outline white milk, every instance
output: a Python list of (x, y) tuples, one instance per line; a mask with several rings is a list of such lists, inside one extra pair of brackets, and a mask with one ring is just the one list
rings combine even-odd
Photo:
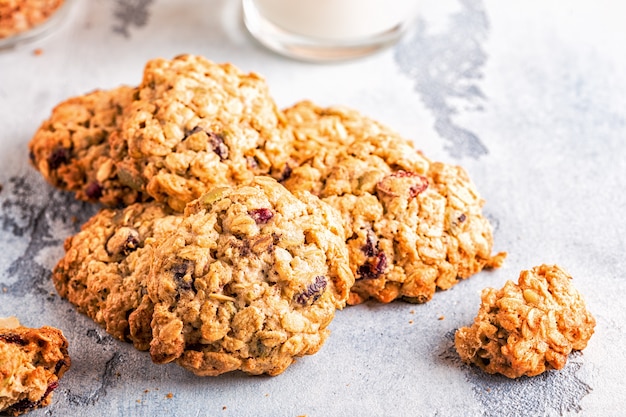
[(411, 19), (416, 13), (416, 0), (254, 0), (255, 5), (262, 16), (266, 19), (282, 29), (295, 35), (332, 41), (340, 41), (362, 39), (380, 34), (395, 28)]

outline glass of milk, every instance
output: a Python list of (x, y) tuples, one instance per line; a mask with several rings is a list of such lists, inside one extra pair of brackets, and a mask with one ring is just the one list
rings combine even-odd
[(354, 58), (369, 54), (396, 42), (415, 18), (418, 0), (242, 0), (245, 25), (249, 31), (260, 43), (273, 50), (287, 56), (312, 61), (330, 61)]

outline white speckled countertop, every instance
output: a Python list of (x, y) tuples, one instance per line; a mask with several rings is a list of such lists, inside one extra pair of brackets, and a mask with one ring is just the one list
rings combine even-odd
[[(77, 1), (66, 21), (51, 36), (0, 54), (0, 316), (17, 315), (28, 326), (52, 325), (61, 328), (68, 338), (73, 363), (48, 407), (29, 414), (33, 416), (323, 416), (623, 416), (626, 409), (626, 301), (626, 55), (624, 51), (626, 6), (610, 1), (569, 1), (423, 0), (418, 24), (396, 46), (361, 60), (325, 65), (296, 62), (268, 52), (250, 38), (243, 27), (239, 3), (234, 0), (103, 0)], [(306, 98), (323, 105), (346, 104), (387, 124), (415, 142), (429, 158), (464, 165), (486, 201), (484, 211), (495, 227), (495, 249), (510, 253), (502, 269), (480, 273), (420, 306), (400, 302), (384, 305), (370, 303), (338, 312), (331, 326), (333, 334), (318, 354), (303, 358), (278, 377), (251, 377), (238, 373), (212, 378), (197, 378), (176, 365), (154, 366), (146, 353), (113, 339), (56, 294), (48, 274), (63, 253), (62, 242), (97, 208), (74, 201), (71, 196), (52, 189), (28, 163), (27, 142), (58, 101), (95, 89), (139, 83), (145, 61), (157, 57), (171, 58), (182, 53), (197, 53), (217, 62), (230, 61), (244, 70), (258, 72), (266, 78), (276, 101), (282, 108)], [(520, 270), (544, 263), (558, 263), (570, 273), (597, 321), (596, 332), (584, 352), (571, 355), (565, 369), (518, 380), (486, 375), (459, 362), (453, 347), (453, 333), (458, 327), (470, 324), (478, 309), (480, 289), (489, 286), (500, 288), (507, 279), (516, 280)]]

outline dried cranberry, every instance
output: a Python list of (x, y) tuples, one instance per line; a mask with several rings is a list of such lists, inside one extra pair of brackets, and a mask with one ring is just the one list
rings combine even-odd
[(30, 410), (37, 408), (41, 401), (31, 401), (27, 399), (24, 399), (10, 406), (6, 411), (11, 411), (15, 413), (12, 415), (18, 415)]
[(101, 197), (102, 195), (103, 189), (101, 185), (97, 182), (91, 182), (86, 186), (85, 191), (86, 196), (91, 199), (97, 199)]
[(384, 194), (392, 196), (398, 196), (398, 195), (390, 181), (397, 178), (410, 178), (414, 179), (413, 183), (409, 187), (409, 198), (413, 198), (428, 188), (429, 183), (428, 178), (425, 177), (416, 173), (399, 170), (383, 178), (377, 185), (377, 190)]
[(171, 269), (171, 271), (173, 274), (174, 280), (179, 289), (185, 291), (189, 291), (193, 289), (193, 282), (190, 280), (186, 280), (185, 277), (187, 273), (192, 271), (194, 267), (193, 262), (188, 260), (182, 260), (182, 262), (174, 265)]
[(220, 161), (221, 160), (227, 159), (229, 151), (227, 146), (224, 142), (224, 138), (221, 134), (211, 133), (207, 133), (212, 147), (214, 152), (220, 157)]
[(286, 164), (280, 177), (279, 182), (285, 181), (291, 177), (293, 171), (292, 167), (288, 164)]
[(366, 262), (358, 268), (358, 279), (375, 279), (381, 276), (384, 272), (387, 266), (387, 258), (384, 252), (380, 251), (376, 256), (371, 258)]
[(47, 159), (48, 165), (51, 170), (55, 170), (61, 166), (61, 165), (65, 164), (69, 161), (70, 157), (70, 152), (68, 148), (62, 147), (56, 147), (52, 152)]
[(52, 381), (48, 386), (43, 398), (44, 398), (55, 389), (59, 387), (58, 381)]
[(367, 235), (366, 242), (361, 248), (363, 252), (367, 257), (371, 257), (375, 256), (378, 252), (378, 250), (375, 245), (375, 237), (372, 231), (370, 230)]
[(311, 304), (318, 300), (323, 293), (327, 286), (327, 279), (323, 276), (316, 276), (315, 281), (307, 286), (305, 291), (294, 296), (294, 301), (299, 304), (304, 305)]
[(0, 340), (2, 340), (6, 342), (7, 343), (17, 344), (21, 346), (25, 346), (29, 343), (20, 336), (16, 334), (10, 333), (8, 334), (0, 334)]
[(250, 211), (249, 210), (249, 215), (254, 219), (257, 224), (264, 224), (266, 223), (273, 218), (274, 214), (271, 209), (265, 208), (260, 208), (258, 209), (254, 209)]
[(415, 197), (419, 194), (427, 189), (429, 184), (428, 179), (425, 177), (421, 176), (418, 178), (422, 181), (410, 187), (409, 193), (411, 198)]

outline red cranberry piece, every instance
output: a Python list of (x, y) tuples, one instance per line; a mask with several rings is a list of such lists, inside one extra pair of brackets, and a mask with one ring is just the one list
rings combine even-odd
[(56, 147), (52, 152), (47, 159), (48, 165), (51, 170), (55, 170), (61, 166), (61, 165), (65, 164), (69, 161), (70, 157), (70, 152), (68, 148), (62, 147)]
[(394, 196), (398, 196), (397, 191), (394, 190), (394, 186), (393, 179), (406, 178), (411, 179), (411, 183), (409, 186), (409, 197), (413, 198), (428, 188), (429, 183), (428, 178), (425, 177), (416, 173), (400, 170), (383, 178), (377, 185), (377, 190), (387, 195)]
[(365, 245), (363, 245), (361, 249), (363, 252), (367, 257), (371, 257), (375, 256), (378, 252), (378, 249), (376, 248), (375, 241), (375, 237), (372, 231), (368, 231), (368, 232)]
[(214, 152), (219, 156), (221, 161), (228, 158), (229, 150), (227, 146), (224, 142), (224, 138), (223, 135), (214, 133), (210, 132), (212, 133), (207, 133), (212, 147)]
[(103, 189), (101, 185), (97, 182), (92, 182), (86, 186), (85, 191), (86, 196), (91, 199), (97, 199), (101, 197), (102, 195)]
[(257, 209), (254, 209), (249, 212), (249, 215), (254, 219), (257, 224), (264, 224), (266, 223), (273, 218), (274, 214), (271, 209), (265, 208), (261, 208)]
[(21, 345), (19, 346), (24, 346), (28, 344), (26, 340), (25, 340), (20, 336), (16, 334), (8, 333), (10, 334), (0, 334), (0, 340), (2, 340), (7, 343), (16, 344)]
[(384, 252), (380, 251), (375, 257), (368, 259), (368, 261), (359, 267), (357, 271), (358, 275), (357, 279), (375, 279), (381, 276), (384, 272), (387, 266), (387, 258)]
[(294, 301), (301, 305), (309, 305), (313, 303), (318, 300), (323, 293), (327, 286), (327, 279), (323, 276), (316, 276), (314, 282), (310, 284), (306, 287), (305, 291), (294, 296)]

